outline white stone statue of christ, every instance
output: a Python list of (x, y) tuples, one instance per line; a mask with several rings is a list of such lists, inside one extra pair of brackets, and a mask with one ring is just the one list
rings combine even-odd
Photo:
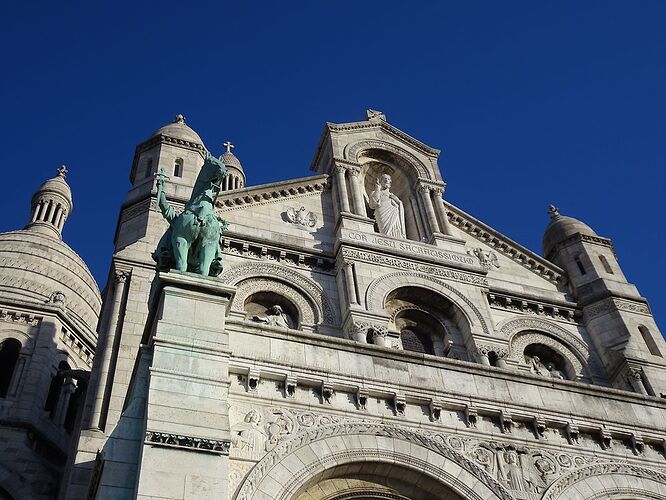
[(391, 183), (392, 181), (390, 175), (384, 174), (376, 180), (375, 189), (369, 194), (369, 205), (375, 212), (375, 218), (380, 233), (397, 238), (406, 238), (404, 209), (401, 200), (394, 194), (390, 192)]

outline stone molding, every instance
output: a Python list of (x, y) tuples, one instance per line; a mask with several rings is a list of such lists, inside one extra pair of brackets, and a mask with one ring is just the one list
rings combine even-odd
[(648, 305), (645, 303), (623, 299), (612, 297), (611, 297), (595, 303), (584, 308), (584, 317), (589, 320), (610, 312), (617, 311), (624, 311), (651, 316), (652, 315)]
[(286, 183), (278, 183), (261, 186), (253, 188), (245, 188), (241, 191), (225, 192), (220, 193), (215, 204), (217, 210), (222, 211), (226, 208), (231, 208), (239, 206), (258, 203), (263, 204), (274, 202), (286, 198), (291, 198), (301, 195), (309, 195), (322, 192), (330, 186), (327, 175), (322, 175), (295, 181), (291, 181)]
[(367, 150), (377, 149), (392, 153), (406, 163), (414, 172), (416, 178), (420, 177), (428, 180), (432, 179), (432, 175), (418, 158), (408, 151), (392, 143), (376, 139), (369, 139), (346, 145), (344, 153), (345, 159), (353, 161), (358, 163), (360, 153)]
[(385, 121), (368, 120), (361, 122), (354, 122), (342, 124), (327, 123), (327, 126), (330, 131), (341, 132), (377, 128), (394, 136), (413, 146), (425, 154), (432, 157), (438, 157), (440, 152), (439, 150), (428, 146), (407, 134)]
[(22, 325), (39, 326), (39, 325), (43, 317), (32, 314), (15, 311), (4, 308), (0, 309), (0, 321)]
[(575, 322), (575, 316), (576, 310), (572, 307), (569, 308), (514, 296), (496, 292), (487, 293), (488, 302), (491, 307), (531, 314), (537, 316), (542, 316), (557, 320), (571, 322)]
[(344, 258), (356, 261), (363, 261), (385, 266), (419, 272), (438, 277), (481, 286), (488, 286), (488, 281), (483, 275), (476, 275), (460, 271), (449, 269), (442, 267), (424, 264), (377, 253), (346, 248), (342, 248), (342, 254)]
[[(403, 440), (426, 448), (457, 464), (486, 485), (500, 498), (514, 498), (509, 489), (523, 498), (526, 493), (545, 493), (543, 499), (555, 499), (564, 490), (581, 479), (606, 474), (623, 473), (659, 481), (666, 485), (666, 473), (614, 459), (610, 456), (602, 457), (591, 451), (582, 455), (576, 449), (543, 446), (543, 436), (539, 444), (531, 445), (516, 439), (500, 440), (492, 436), (474, 436), (452, 432), (439, 432), (421, 429), (413, 429), (398, 425), (371, 420), (366, 417), (352, 418), (313, 412), (272, 407), (249, 410), (264, 415), (259, 421), (264, 425), (259, 432), (264, 436), (266, 454), (249, 473), (242, 485), (236, 498), (249, 500), (258, 486), (276, 464), (281, 463), (288, 455), (309, 444), (329, 437), (355, 435), (381, 436)], [(364, 457), (376, 457), (377, 447), (360, 450), (346, 450), (348, 459), (363, 461)], [(520, 469), (511, 481), (507, 475), (508, 454), (513, 454)], [(306, 465), (301, 474), (296, 474), (295, 483), (312, 473), (317, 464)], [(284, 492), (291, 491), (288, 484)], [(325, 456), (318, 456), (320, 463)]]
[[(304, 413), (296, 422), (300, 425), (287, 434), (295, 434), (291, 438), (280, 441), (250, 472), (243, 482), (236, 497), (237, 500), (248, 500), (252, 498), (256, 488), (268, 474), (272, 468), (286, 456), (311, 442), (334, 436), (343, 436), (356, 434), (380, 436), (399, 439), (421, 446), (448, 459), (477, 478), (499, 498), (505, 500), (514, 500), (512, 496), (507, 489), (481, 467), (443, 442), (423, 432), (412, 431), (406, 428), (393, 425), (379, 424), (366, 421), (352, 421), (333, 416), (317, 418), (314, 414)], [(365, 450), (354, 457), (361, 460), (368, 456), (373, 450)], [(288, 487), (284, 489), (288, 492)]]
[(319, 316), (325, 324), (337, 325), (337, 315), (328, 297), (321, 286), (312, 280), (290, 269), (280, 265), (264, 262), (257, 262), (255, 263), (246, 263), (238, 265), (224, 271), (220, 278), (223, 282), (231, 285), (235, 285), (245, 279), (256, 277), (264, 277), (269, 276), (277, 280), (281, 280), (294, 287), (301, 290), (311, 301), (318, 309)]
[(526, 317), (514, 317), (501, 322), (496, 327), (496, 331), (511, 341), (516, 334), (522, 331), (531, 330), (552, 335), (559, 340), (571, 346), (583, 359), (587, 359), (590, 355), (589, 345), (575, 336), (567, 330), (556, 324), (542, 318)]
[(277, 262), (290, 266), (294, 266), (302, 269), (328, 271), (334, 268), (333, 261), (315, 254), (306, 253), (302, 251), (294, 250), (287, 250), (276, 247), (267, 246), (260, 243), (251, 243), (231, 237), (229, 233), (225, 232), (221, 239), (222, 251), (226, 254), (236, 255), (247, 258)]
[[(485, 319), (477, 307), (462, 293), (441, 280), (426, 274), (417, 272), (394, 272), (383, 276), (373, 281), (368, 287), (365, 295), (367, 308), (371, 311), (383, 311), (385, 299), (388, 293), (398, 288), (406, 286), (422, 286), (442, 295), (452, 302), (463, 314), (467, 319), (471, 326), (478, 321), (484, 334), (488, 336), (492, 335)], [(418, 278), (423, 281), (418, 284), (414, 278)]]
[(515, 242), (488, 226), (468, 215), (458, 208), (447, 203), (445, 207), (447, 211), (447, 215), (451, 224), (489, 246), (544, 279), (556, 284), (565, 280), (565, 271)]
[(154, 446), (181, 448), (188, 449), (194, 451), (199, 451), (223, 455), (228, 455), (230, 446), (230, 441), (204, 438), (182, 435), (153, 431), (146, 431), (145, 443)]
[(666, 473), (647, 468), (620, 462), (606, 462), (602, 463), (597, 463), (580, 468), (558, 479), (552, 483), (544, 494), (541, 500), (555, 500), (568, 488), (578, 482), (589, 477), (593, 477), (614, 474), (621, 474), (649, 479), (663, 484), (666, 491)]
[(245, 300), (254, 293), (261, 292), (273, 292), (286, 298), (292, 302), (296, 306), (299, 311), (298, 325), (313, 325), (318, 324), (321, 320), (321, 316), (319, 312), (299, 290), (283, 282), (269, 278), (250, 278), (236, 283), (237, 289), (231, 308), (236, 311), (244, 312), (244, 308)]

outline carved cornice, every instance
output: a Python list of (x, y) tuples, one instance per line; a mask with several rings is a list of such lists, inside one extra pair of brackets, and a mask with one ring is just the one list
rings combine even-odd
[(651, 316), (651, 312), (648, 305), (646, 303), (611, 297), (587, 306), (583, 310), (584, 316), (586, 320), (590, 320), (594, 318), (613, 311), (624, 311)]
[(293, 198), (298, 196), (315, 194), (323, 191), (329, 187), (328, 175), (319, 175), (290, 181), (268, 184), (227, 192), (223, 192), (219, 194), (215, 204), (216, 208), (223, 210), (227, 208), (253, 204), (264, 204), (278, 201), (285, 198)]
[(445, 201), (445, 206), (451, 224), (510, 258), (532, 272), (553, 283), (559, 283), (565, 280), (565, 271), (503, 235), (454, 206)]
[(21, 325), (38, 326), (42, 318), (41, 316), (37, 316), (33, 314), (24, 313), (3, 308), (0, 311), (0, 321), (12, 323)]
[(515, 296), (499, 293), (488, 293), (487, 298), (488, 302), (491, 307), (539, 316), (542, 316), (551, 319), (569, 322), (575, 322), (576, 309), (536, 301)]
[(354, 122), (341, 124), (327, 123), (328, 130), (335, 132), (341, 132), (377, 128), (378, 128), (398, 138), (414, 147), (426, 155), (436, 158), (440, 155), (440, 150), (426, 145), (395, 127), (384, 121), (363, 121), (361, 122)]
[(223, 455), (229, 455), (230, 441), (196, 437), (190, 436), (152, 431), (146, 431), (145, 443), (156, 446), (179, 448)]
[(334, 263), (332, 259), (324, 258), (320, 256), (298, 251), (276, 247), (269, 246), (258, 243), (253, 243), (229, 237), (225, 234), (221, 239), (221, 244), (223, 253), (229, 255), (236, 255), (251, 259), (278, 262), (285, 265), (313, 271), (331, 271), (334, 267)]

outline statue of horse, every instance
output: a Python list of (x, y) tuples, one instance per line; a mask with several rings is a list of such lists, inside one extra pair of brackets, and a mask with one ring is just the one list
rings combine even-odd
[(191, 197), (181, 213), (177, 213), (167, 200), (164, 190), (164, 172), (157, 173), (157, 202), (163, 216), (171, 226), (162, 237), (156, 250), (152, 255), (157, 264), (158, 269), (165, 270), (175, 269), (181, 271), (187, 271), (207, 276), (218, 276), (222, 270), (222, 257), (220, 245), (220, 234), (229, 224), (215, 215), (214, 202), (220, 190), (221, 181), (227, 174), (227, 169), (221, 157), (219, 159), (208, 153), (195, 182)]

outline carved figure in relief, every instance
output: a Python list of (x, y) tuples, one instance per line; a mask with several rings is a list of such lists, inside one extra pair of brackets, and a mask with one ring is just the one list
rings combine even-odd
[(533, 356), (529, 361), (531, 372), (535, 374), (548, 376), (548, 370), (543, 364), (538, 356)]
[(482, 267), (489, 270), (493, 267), (500, 268), (499, 260), (497, 254), (491, 251), (485, 251), (480, 247), (476, 247), (471, 252), (468, 250), (467, 254), (476, 256), (480, 263)]
[(290, 328), (290, 319), (287, 314), (285, 314), (281, 306), (277, 305), (273, 305), (269, 310), (267, 316), (259, 316), (255, 315), (252, 319), (255, 321), (267, 324), (273, 326), (284, 328)]
[(240, 429), (236, 431), (236, 435), (232, 436), (232, 443), (237, 449), (248, 451), (265, 451), (266, 446), (267, 436), (262, 427), (263, 418), (260, 412), (253, 409), (246, 414), (243, 424), (241, 424)]
[(375, 212), (375, 218), (380, 233), (397, 238), (406, 238), (404, 208), (400, 199), (390, 191), (392, 181), (390, 175), (384, 174), (376, 180), (374, 189), (369, 196), (369, 205)]
[(519, 463), (519, 457), (516, 451), (509, 449), (499, 456), (498, 455), (499, 465), (499, 475), (501, 479), (503, 479), (509, 489), (520, 491), (527, 491), (523, 474), (523, 469)]
[(301, 225), (307, 227), (314, 227), (316, 223), (317, 219), (316, 215), (311, 212), (306, 210), (305, 206), (301, 206), (300, 209), (296, 210), (292, 208), (287, 209), (286, 214), (288, 219), (291, 223)]
[(561, 371), (557, 369), (557, 368), (554, 363), (551, 362), (546, 365), (547, 370), (550, 376), (550, 377), (558, 379), (564, 380), (565, 378)]

